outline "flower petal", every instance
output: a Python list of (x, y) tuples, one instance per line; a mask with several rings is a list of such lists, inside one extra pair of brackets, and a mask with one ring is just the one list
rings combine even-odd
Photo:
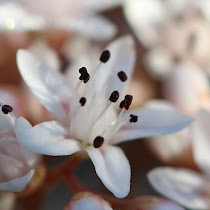
[[(118, 39), (106, 47), (106, 49), (110, 51), (110, 56), (109, 60), (105, 63), (100, 63), (92, 78), (91, 82), (87, 85), (89, 85), (88, 93), (94, 87), (94, 91), (99, 92), (103, 89), (106, 89), (107, 99), (114, 90), (118, 90), (120, 94), (120, 97), (124, 97), (125, 91), (130, 80), (132, 75), (136, 57), (134, 42), (133, 38), (130, 36), (125, 36), (123, 37)], [(120, 81), (118, 77), (118, 72), (119, 72), (124, 71), (129, 79), (124, 82)], [(106, 81), (109, 80), (108, 82)]]
[(133, 28), (137, 36), (145, 47), (149, 47), (156, 43), (158, 39), (158, 35), (156, 30), (156, 26), (163, 20), (164, 20), (166, 15), (166, 11), (164, 9), (164, 4), (159, 0), (149, 0), (151, 1), (144, 0), (138, 1), (140, 0), (128, 0), (130, 1), (125, 1), (124, 11), (126, 19)]
[(180, 169), (165, 167), (159, 167), (149, 172), (148, 177), (149, 180), (152, 186), (159, 192), (167, 197), (172, 199), (189, 208), (198, 210), (199, 209), (208, 209), (208, 197), (203, 194), (208, 186), (207, 185), (207, 181), (199, 174), (191, 170), (187, 169)]
[(199, 110), (197, 114), (195, 122), (192, 125), (192, 129), (191, 129), (193, 144), (193, 152), (194, 158), (199, 167), (206, 173), (209, 175), (210, 175), (210, 162), (209, 158), (210, 144), (210, 132), (209, 128), (210, 118), (210, 113), (205, 110)]
[(44, 122), (37, 125), (33, 127), (30, 124), (27, 120), (21, 117), (16, 120), (16, 123), (15, 128), (17, 137), (20, 143), (27, 148), (32, 151), (35, 152), (42, 154), (55, 156), (64, 155), (70, 155), (75, 152), (80, 151), (80, 146), (78, 142), (76, 140), (72, 139), (66, 139), (65, 136), (67, 134), (66, 131), (58, 122), (54, 121)]
[(44, 29), (45, 25), (45, 21), (44, 20), (41, 16), (27, 12), (24, 8), (21, 7), (21, 5), (14, 2), (13, 3), (5, 1), (3, 4), (1, 0), (0, 11), (1, 9), (0, 20), (0, 30), (2, 31), (6, 31), (6, 32), (10, 31), (14, 32), (15, 31), (23, 32), (28, 31), (32, 31), (37, 30)]
[(95, 195), (88, 192), (82, 192), (80, 193), (75, 195), (69, 203), (65, 206), (65, 210), (101, 210), (112, 210), (112, 209), (109, 205), (103, 198), (96, 194)]
[(89, 147), (86, 149), (94, 165), (97, 174), (100, 178), (104, 184), (116, 197), (121, 198), (126, 197), (128, 194), (130, 190), (130, 176), (131, 174), (129, 161), (127, 159), (124, 153), (119, 147), (110, 146), (106, 146), (99, 149), (96, 149), (92, 147)]
[[(208, 78), (202, 70), (197, 66), (191, 63), (187, 62), (181, 62), (174, 68), (172, 70), (165, 80), (163, 84), (163, 93), (165, 97), (181, 110), (182, 110), (188, 113), (194, 114), (199, 107), (209, 107), (210, 105), (209, 88), (209, 83)], [(188, 80), (184, 79), (188, 77)]]
[(31, 90), (45, 106), (50, 111), (60, 120), (66, 120), (67, 115), (68, 107), (73, 91), (64, 78), (57, 72), (52, 69), (48, 66), (43, 63), (27, 50), (19, 50), (17, 54), (17, 64), (20, 72), (24, 80)]
[(0, 190), (8, 191), (12, 191), (19, 192), (23, 190), (31, 179), (33, 177), (35, 170), (33, 170), (33, 169), (29, 171), (25, 176), (15, 179), (12, 180), (7, 182), (1, 183), (0, 184)]
[[(4, 114), (0, 109), (0, 132), (4, 132), (8, 134), (9, 135), (14, 135), (14, 118), (9, 114)], [(0, 137), (1, 139), (1, 134)]]
[[(181, 113), (177, 110), (170, 104), (163, 101), (152, 101), (143, 109), (138, 109), (125, 112), (123, 118), (125, 121), (125, 125), (123, 125), (113, 138), (114, 143), (118, 143), (126, 140), (130, 140), (139, 138), (155, 136), (165, 135), (176, 132), (184, 128), (190, 124), (194, 120), (191, 117)], [(130, 114), (137, 115), (138, 117), (138, 122), (134, 123), (129, 122), (130, 118)]]
[(113, 37), (116, 34), (117, 30), (116, 26), (110, 21), (104, 17), (103, 16), (95, 15), (87, 15), (85, 16), (64, 16), (60, 18), (56, 21), (56, 27), (64, 29), (70, 31), (74, 31), (78, 33), (82, 33), (80, 34), (87, 37), (87, 38), (103, 40), (109, 39)]
[(145, 61), (149, 71), (150, 75), (156, 79), (163, 79), (172, 69), (173, 63), (174, 65), (172, 57), (170, 53), (166, 48), (161, 47), (157, 47), (149, 51)]
[(45, 63), (54, 70), (59, 70), (60, 68), (60, 63), (59, 58), (55, 50), (54, 50), (49, 46), (48, 46), (47, 42), (42, 39), (38, 39), (34, 41), (29, 47), (30, 52), (37, 56), (40, 60)]

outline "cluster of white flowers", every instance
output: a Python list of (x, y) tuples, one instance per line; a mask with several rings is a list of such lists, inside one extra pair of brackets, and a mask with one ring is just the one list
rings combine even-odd
[[(16, 104), (16, 99), (5, 91), (0, 92), (0, 190), (19, 192), (27, 189), (36, 177), (37, 172), (43, 164), (42, 159), (44, 155), (53, 156), (88, 155), (94, 166), (96, 173), (106, 188), (117, 198), (123, 199), (130, 193), (131, 177), (131, 169), (129, 161), (120, 145), (122, 142), (147, 138), (151, 148), (166, 163), (179, 156), (193, 153), (194, 160), (203, 174), (186, 168), (158, 167), (151, 170), (147, 177), (152, 186), (160, 193), (186, 207), (192, 209), (210, 209), (210, 192), (209, 187), (210, 165), (209, 157), (210, 145), (210, 135), (208, 127), (210, 119), (209, 58), (210, 46), (208, 38), (210, 34), (210, 2), (204, 0), (200, 2), (193, 0), (104, 0), (100, 1), (92, 0), (68, 0), (39, 1), (15, 0), (10, 2), (0, 1), (0, 32), (7, 35), (15, 34), (21, 36), (27, 32), (49, 33), (53, 31), (67, 32), (68, 39), (64, 40), (61, 50), (53, 51), (44, 39), (37, 39), (26, 49), (18, 49), (16, 56), (17, 67), (24, 83), (23, 87), (26, 100), (25, 105), (31, 113), (25, 116), (21, 112)], [(128, 35), (117, 38), (102, 50), (100, 45), (95, 46), (93, 40), (106, 40), (112, 38), (117, 32), (116, 26), (104, 16), (100, 15), (102, 11), (121, 5), (126, 19), (136, 34), (145, 49), (145, 54), (142, 58), (148, 70), (148, 77), (161, 83), (161, 97), (168, 100), (156, 99), (150, 100), (141, 107), (133, 109), (131, 104), (136, 99), (130, 92), (137, 58), (136, 45), (132, 36)], [(73, 196), (72, 200), (66, 205), (65, 209), (100, 209), (109, 210), (114, 209), (110, 200), (106, 201), (103, 196), (88, 192), (83, 192)], [(182, 210), (181, 206), (166, 199), (155, 196), (140, 199), (138, 208), (149, 210), (169, 209)], [(31, 124), (31, 118), (38, 119), (41, 123)], [(33, 96), (37, 97), (38, 103)]]

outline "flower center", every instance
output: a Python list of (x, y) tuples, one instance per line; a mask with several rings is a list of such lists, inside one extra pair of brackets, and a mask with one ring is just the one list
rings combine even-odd
[[(119, 103), (119, 107), (121, 110), (118, 116), (116, 116), (115, 104), (118, 102), (120, 95), (118, 90), (114, 90), (110, 95), (107, 102), (103, 101), (106, 97), (106, 87), (99, 91), (95, 88), (94, 88), (97, 83), (97, 76), (101, 76), (97, 71), (93, 71), (91, 76), (91, 78), (86, 68), (83, 67), (79, 69), (80, 76), (79, 77), (79, 82), (75, 88), (75, 92), (73, 98), (71, 102), (71, 108), (70, 113), (71, 117), (70, 128), (70, 132), (74, 138), (79, 139), (83, 143), (84, 147), (92, 145), (96, 148), (100, 148), (102, 146), (106, 143), (108, 143), (113, 135), (121, 126), (125, 122), (122, 118), (124, 111), (129, 109), (130, 105), (132, 104), (133, 96), (131, 95), (126, 95), (123, 100)], [(109, 61), (110, 57), (110, 53), (107, 49), (101, 53), (100, 60), (104, 64)], [(117, 75), (120, 81), (124, 82), (128, 79), (126, 73), (123, 71), (119, 71)], [(82, 80), (85, 84), (91, 79), (89, 84), (88, 82), (88, 87), (83, 91), (82, 96), (78, 96), (79, 90), (82, 84)], [(130, 120), (129, 118), (128, 123), (136, 123), (138, 120), (138, 116), (134, 115), (130, 115)], [(111, 75), (106, 78), (106, 82), (113, 76)], [(104, 83), (104, 85), (108, 85), (108, 83)]]

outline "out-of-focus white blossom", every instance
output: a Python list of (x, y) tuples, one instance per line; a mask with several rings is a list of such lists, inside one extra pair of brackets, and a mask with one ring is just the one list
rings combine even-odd
[(85, 0), (87, 1), (81, 0), (48, 0), (44, 1), (40, 0), (34, 1), (23, 0), (19, 0), (29, 11), (33, 11), (40, 15), (45, 19), (46, 23), (46, 28), (56, 28), (78, 33), (86, 37), (96, 39), (110, 39), (116, 34), (117, 30), (116, 26), (110, 21), (102, 15), (96, 14), (99, 12), (122, 4), (123, 0), (116, 0), (112, 1), (106, 0)]
[(167, 73), (171, 71), (178, 61), (183, 61), (192, 62), (207, 71), (210, 69), (209, 57), (210, 53), (210, 44), (209, 40), (210, 32), (210, 20), (209, 16), (210, 12), (210, 5), (209, 1), (183, 0), (182, 1), (168, 0), (163, 1), (161, 0), (127, 0), (124, 7), (125, 15), (129, 23), (142, 43), (149, 51), (145, 60), (153, 76), (160, 78), (164, 77)]
[(3, 32), (21, 32), (34, 31), (44, 29), (45, 25), (45, 23), (44, 19), (40, 16), (36, 14), (34, 14), (28, 11), (24, 8), (16, 1), (1, 1), (0, 4), (0, 31)]
[(163, 93), (164, 97), (172, 103), (178, 108), (182, 111), (191, 115), (194, 115), (199, 108), (204, 108), (210, 111), (210, 90), (209, 81), (207, 75), (203, 72), (201, 70), (198, 66), (185, 62), (187, 63), (180, 63), (171, 71), (163, 82)]
[(74, 195), (74, 196), (70, 201), (65, 207), (64, 209), (67, 210), (112, 210), (111, 206), (99, 195), (90, 193), (88, 192), (81, 192), (81, 193)]
[(169, 198), (170, 198), (191, 209), (209, 209), (210, 205), (210, 193), (209, 188), (210, 184), (209, 180), (210, 174), (210, 162), (209, 158), (210, 144), (210, 136), (209, 127), (210, 117), (210, 113), (204, 110), (200, 110), (197, 114), (196, 119), (192, 125), (191, 130), (191, 136), (192, 140), (193, 150), (194, 159), (200, 169), (203, 173), (199, 173), (189, 169), (180, 168), (160, 167), (156, 168), (149, 172), (148, 178), (153, 187), (159, 192)]

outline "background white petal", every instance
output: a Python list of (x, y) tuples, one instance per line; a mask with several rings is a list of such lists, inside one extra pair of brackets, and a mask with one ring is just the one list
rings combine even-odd
[(158, 39), (158, 36), (156, 31), (156, 27), (160, 22), (164, 20), (166, 16), (166, 12), (164, 6), (164, 4), (159, 0), (127, 0), (125, 3), (124, 10), (125, 16), (130, 25), (131, 25), (137, 36), (143, 44), (147, 47), (149, 47), (156, 43)]
[[(210, 107), (210, 104), (209, 89), (210, 91), (208, 78), (205, 74), (199, 67), (191, 63), (187, 62), (182, 62), (172, 69), (172, 70), (168, 75), (164, 81), (163, 86), (163, 93), (165, 97), (166, 98), (172, 102), (177, 107), (187, 113), (194, 114), (199, 107)], [(188, 78), (187, 80), (185, 79)]]
[(35, 152), (42, 154), (55, 156), (64, 155), (70, 155), (80, 150), (80, 146), (78, 142), (77, 141), (73, 139), (69, 139), (64, 136), (68, 133), (66, 133), (65, 129), (59, 124), (55, 121), (44, 122), (37, 125), (33, 127), (30, 124), (27, 120), (21, 117), (16, 120), (16, 126), (15, 128), (17, 137), (20, 143), (27, 148), (32, 151)]
[(27, 50), (19, 50), (17, 54), (17, 64), (20, 72), (24, 80), (28, 86), (40, 101), (50, 111), (60, 120), (66, 120), (68, 108), (71, 97), (73, 93), (72, 89), (64, 78), (58, 73), (43, 63)]
[(145, 60), (146, 64), (148, 67), (148, 71), (154, 79), (162, 79), (172, 70), (173, 62), (172, 56), (171, 56), (169, 51), (165, 48), (159, 47), (155, 47), (157, 48), (154, 48), (149, 51), (147, 56)]
[(12, 32), (17, 31), (21, 32), (38, 30), (42, 29), (46, 26), (45, 23), (44, 19), (40, 16), (36, 14), (30, 13), (24, 8), (19, 4), (13, 2), (5, 1), (5, 3), (1, 2), (0, 9), (0, 30), (3, 31), (7, 32), (12, 31)]
[(77, 199), (73, 197), (72, 201), (65, 207), (65, 210), (112, 210), (112, 208), (107, 204), (105, 200), (98, 195), (92, 195), (88, 196), (88, 194), (85, 198), (85, 194), (83, 198), (82, 196), (79, 200), (77, 197)]
[(115, 25), (105, 17), (98, 15), (89, 15), (85, 16), (65, 16), (61, 17), (55, 22), (56, 26), (57, 27), (71, 32), (72, 31), (78, 33), (87, 38), (92, 39), (104, 40), (112, 38), (117, 32), (117, 29)]
[(210, 113), (205, 110), (199, 110), (197, 114), (196, 119), (192, 125), (191, 134), (193, 142), (193, 152), (194, 158), (198, 166), (209, 176), (210, 176), (210, 161), (209, 157), (210, 147), (210, 132), (209, 128), (210, 120)]
[[(152, 101), (142, 109), (131, 110), (124, 113), (123, 118), (125, 123), (116, 134), (113, 138), (113, 143), (118, 143), (123, 141), (147, 137), (165, 135), (176, 132), (184, 128), (190, 124), (194, 120), (191, 117), (181, 113), (177, 110), (170, 104), (163, 101)], [(130, 114), (138, 115), (138, 122), (134, 123), (129, 122), (130, 118)]]
[(8, 191), (12, 191), (19, 192), (23, 190), (31, 179), (33, 177), (35, 170), (33, 170), (33, 169), (29, 171), (25, 176), (15, 179), (12, 180), (7, 182), (1, 183), (0, 184), (0, 190)]
[(129, 162), (124, 153), (119, 147), (109, 146), (102, 146), (102, 148), (98, 149), (92, 148), (94, 147), (89, 147), (86, 149), (94, 165), (97, 174), (104, 184), (116, 197), (121, 198), (126, 197), (128, 194), (130, 190), (130, 177), (131, 175), (130, 166)]
[(208, 209), (208, 197), (203, 194), (208, 187), (208, 183), (206, 181), (204, 177), (193, 171), (188, 169), (180, 169), (165, 167), (159, 167), (149, 172), (148, 177), (149, 180), (152, 186), (159, 192), (167, 197), (176, 201), (188, 208), (199, 210), (197, 209)]

